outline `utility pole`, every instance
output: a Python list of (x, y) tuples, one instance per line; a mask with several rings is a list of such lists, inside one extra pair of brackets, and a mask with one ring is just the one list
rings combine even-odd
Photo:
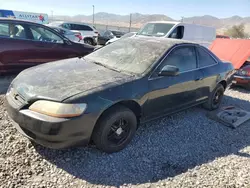
[(54, 20), (53, 17), (53, 10), (51, 10), (51, 20), (53, 21)]
[(94, 27), (95, 19), (95, 5), (92, 5), (93, 9), (93, 25)]
[(184, 20), (184, 17), (182, 15), (181, 19), (182, 18), (181, 22), (185, 21)]
[(130, 14), (129, 29), (129, 32), (131, 32), (132, 19), (132, 14)]

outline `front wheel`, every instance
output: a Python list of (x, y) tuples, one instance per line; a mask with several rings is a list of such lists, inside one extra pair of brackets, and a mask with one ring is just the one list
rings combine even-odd
[(137, 128), (137, 120), (135, 114), (129, 109), (121, 105), (110, 108), (106, 113), (105, 112), (98, 122), (95, 129), (93, 133), (93, 140), (97, 147), (99, 149), (107, 153), (110, 153), (117, 152), (125, 148), (130, 142), (134, 136)]
[(218, 109), (221, 104), (224, 94), (225, 90), (223, 86), (224, 85), (218, 84), (217, 86), (210, 95), (207, 102), (203, 104), (203, 107), (209, 110), (214, 110)]

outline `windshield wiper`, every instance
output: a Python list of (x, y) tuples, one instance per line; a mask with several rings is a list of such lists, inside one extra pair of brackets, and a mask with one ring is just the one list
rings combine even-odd
[(108, 69), (112, 70), (116, 72), (119, 72), (120, 74), (121, 71), (115, 69), (105, 65), (99, 62), (93, 61), (94, 64), (102, 66)]

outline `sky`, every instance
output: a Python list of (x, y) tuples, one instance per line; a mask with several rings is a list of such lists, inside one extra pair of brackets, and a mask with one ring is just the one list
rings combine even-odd
[(186, 17), (207, 15), (211, 15), (220, 18), (230, 17), (236, 15), (244, 17), (250, 16), (250, 0), (0, 0), (0, 9), (6, 9), (24, 11), (31, 12), (46, 13), (50, 15), (60, 15), (67, 15), (72, 16), (81, 14), (88, 15), (92, 14), (93, 10), (92, 6), (95, 5), (95, 12), (105, 12), (124, 15), (131, 13), (156, 14), (164, 14), (174, 19), (179, 19), (182, 17)]

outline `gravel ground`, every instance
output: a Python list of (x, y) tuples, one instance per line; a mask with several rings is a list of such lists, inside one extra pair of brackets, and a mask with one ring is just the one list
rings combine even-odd
[[(15, 187), (103, 187), (206, 187), (250, 187), (250, 125), (244, 125), (234, 130), (213, 121), (206, 117), (206, 111), (198, 107), (146, 124), (140, 127), (135, 138), (129, 146), (121, 152), (109, 155), (101, 152), (93, 148), (81, 148), (57, 151), (44, 148), (40, 146), (34, 146), (25, 138), (18, 133), (13, 126), (13, 122), (9, 118), (5, 110), (3, 102), (5, 96), (0, 94), (0, 187), (4, 187), (8, 188)], [(228, 90), (224, 99), (223, 105), (238, 105), (250, 111), (250, 97), (249, 92), (239, 89), (235, 90)]]

